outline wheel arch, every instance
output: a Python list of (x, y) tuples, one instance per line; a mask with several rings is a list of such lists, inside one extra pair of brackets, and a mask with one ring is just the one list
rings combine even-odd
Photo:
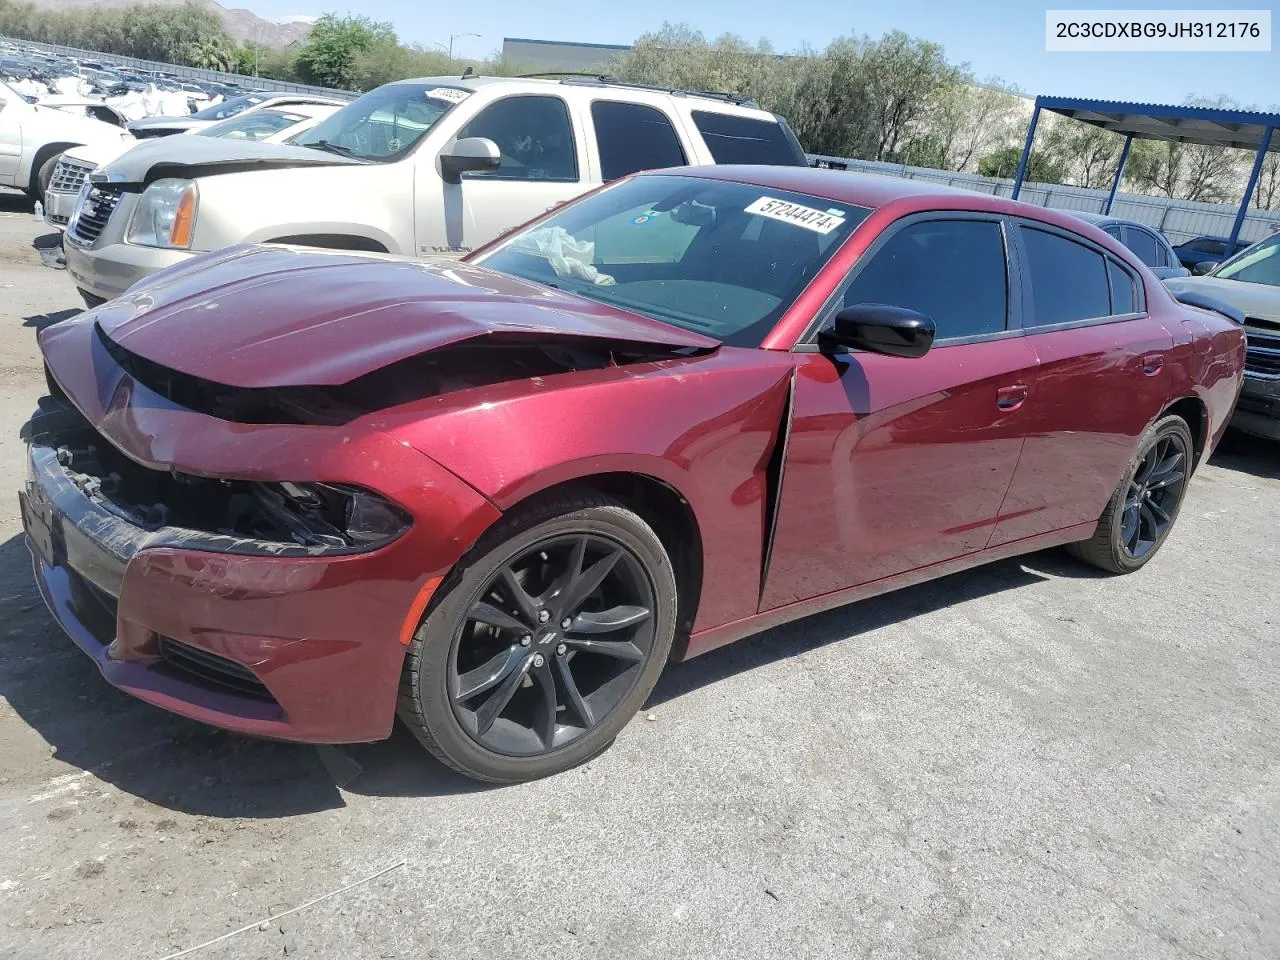
[(44, 163), (51, 158), (67, 151), (85, 145), (77, 142), (63, 142), (58, 141), (42, 145), (34, 155), (28, 172), (26, 189), (30, 192), (34, 192), (37, 188), (36, 180)]
[(701, 598), (703, 574), (703, 540), (697, 517), (688, 499), (674, 485), (649, 473), (625, 470), (583, 474), (555, 482), (531, 492), (525, 491), (519, 499), (501, 504), (504, 514), (529, 503), (574, 489), (595, 491), (616, 499), (642, 517), (654, 530), (671, 560), (678, 590), (678, 608), (677, 631), (670, 658), (677, 661), (684, 659)]
[(1174, 400), (1162, 411), (1157, 421), (1171, 415), (1179, 416), (1187, 423), (1192, 435), (1194, 449), (1193, 468), (1198, 467), (1208, 447), (1210, 420), (1208, 408), (1204, 401), (1197, 396), (1191, 395)]

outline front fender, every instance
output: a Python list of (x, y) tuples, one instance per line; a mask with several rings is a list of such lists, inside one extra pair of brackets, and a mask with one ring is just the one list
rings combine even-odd
[(630, 473), (653, 477), (669, 485), (688, 502), (696, 518), (703, 544), (703, 584), (695, 631), (755, 614), (758, 604), (765, 533), (765, 469), (777, 440), (793, 368), (789, 353), (723, 348), (709, 356), (576, 372), (462, 391), (389, 410), (381, 427), (438, 462), (505, 511), (549, 487), (604, 474)]

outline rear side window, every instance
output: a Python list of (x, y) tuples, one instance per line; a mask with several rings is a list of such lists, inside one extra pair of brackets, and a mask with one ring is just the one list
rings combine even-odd
[(603, 180), (610, 181), (639, 171), (681, 166), (687, 162), (678, 137), (669, 119), (659, 109), (641, 104), (606, 101), (595, 101), (590, 108), (599, 152)]
[(1161, 248), (1155, 237), (1146, 231), (1130, 227), (1125, 230), (1125, 245), (1135, 253), (1143, 263), (1150, 267), (1165, 266)]
[(694, 110), (691, 115), (716, 164), (754, 164), (808, 166), (806, 159), (791, 131), (780, 122)]
[(1103, 317), (1111, 315), (1109, 278), (1104, 257), (1089, 247), (1053, 233), (1023, 226), (1020, 230), (1026, 252), (1034, 303), (1034, 326), (1043, 326)]
[(1186, 244), (1186, 248), (1191, 251), (1196, 252), (1218, 255), (1222, 255), (1225, 251), (1225, 243), (1217, 241), (1203, 239), (1199, 239)]
[(845, 292), (843, 306), (875, 302), (922, 312), (934, 321), (938, 340), (1001, 332), (1007, 327), (1007, 271), (1002, 233), (999, 223), (977, 220), (936, 220), (910, 224), (895, 233), (872, 257)]
[(1111, 314), (1120, 315), (1139, 312), (1136, 286), (1131, 274), (1115, 262), (1108, 259), (1107, 266), (1110, 281), (1111, 297)]

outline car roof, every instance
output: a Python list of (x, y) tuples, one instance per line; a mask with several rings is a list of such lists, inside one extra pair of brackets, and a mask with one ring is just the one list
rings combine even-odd
[(978, 212), (1020, 217), (1045, 223), (1086, 237), (1120, 256), (1136, 268), (1140, 261), (1116, 239), (1065, 211), (1046, 208), (985, 193), (955, 188), (925, 181), (810, 167), (719, 165), (652, 170), (639, 176), (673, 175), (738, 182), (766, 189), (785, 190), (877, 211), (883, 209), (890, 218), (930, 211)]
[(699, 108), (758, 117), (772, 115), (752, 100), (732, 94), (681, 89), (672, 87), (625, 82), (608, 77), (589, 74), (568, 73), (543, 76), (490, 76), (474, 75), (463, 77), (456, 75), (409, 78), (393, 82), (397, 84), (427, 84), (475, 91), (501, 85), (516, 85), (530, 91), (549, 92), (553, 90), (578, 89), (583, 88), (605, 90), (616, 96), (625, 96), (627, 92), (663, 95), (700, 101)]

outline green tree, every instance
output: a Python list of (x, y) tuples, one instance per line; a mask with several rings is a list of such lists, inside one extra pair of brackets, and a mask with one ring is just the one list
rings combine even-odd
[(377, 45), (395, 45), (397, 40), (393, 27), (388, 23), (374, 21), (367, 17), (349, 15), (341, 18), (331, 13), (321, 17), (314, 26), (305, 45), (298, 51), (295, 62), (298, 73), (305, 82), (341, 89), (354, 89), (357, 84), (356, 70), (358, 56)]
[[(982, 157), (978, 163), (978, 173), (982, 176), (990, 177), (1013, 178), (1016, 174), (1022, 152), (1022, 148), (1010, 146)], [(1066, 177), (1060, 161), (1041, 151), (1032, 150), (1025, 179), (1029, 182), (1052, 184), (1062, 184)]]
[(231, 71), (238, 63), (238, 52), (230, 41), (219, 38), (211, 38), (201, 41), (188, 44), (183, 51), (183, 62), (199, 68), (222, 71)]

